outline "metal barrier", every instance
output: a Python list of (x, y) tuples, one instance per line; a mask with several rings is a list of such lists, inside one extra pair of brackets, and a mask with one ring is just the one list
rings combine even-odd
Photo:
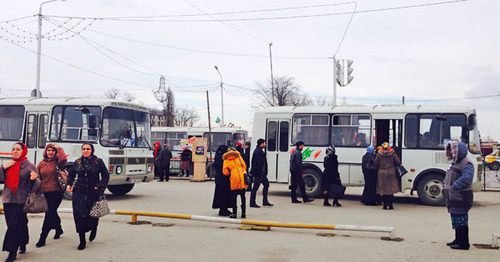
[[(396, 239), (395, 231), (395, 227), (379, 226), (346, 225), (317, 224), (297, 223), (284, 223), (268, 221), (243, 220), (239, 219), (192, 215), (168, 213), (138, 211), (116, 210), (110, 210), (110, 214), (123, 215), (132, 215), (132, 222), (137, 222), (137, 217), (139, 216), (160, 217), (178, 219), (182, 219), (199, 221), (210, 222), (234, 224), (258, 226), (273, 227), (289, 228), (312, 229), (318, 229), (337, 230), (350, 231), (373, 232), (389, 233), (389, 238), (393, 240)], [(72, 208), (59, 208), (58, 213), (72, 213)], [(0, 207), (0, 211), (2, 211), (3, 207)]]

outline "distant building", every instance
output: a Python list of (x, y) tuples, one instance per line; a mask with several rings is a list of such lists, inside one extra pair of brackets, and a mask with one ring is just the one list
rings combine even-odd
[(154, 127), (166, 127), (166, 118), (163, 110), (154, 109), (150, 109), (150, 114), (151, 126)]
[(498, 142), (493, 140), (488, 140), (490, 141), (481, 141), (481, 152), (483, 156), (489, 155), (490, 154), (495, 150), (500, 147)]

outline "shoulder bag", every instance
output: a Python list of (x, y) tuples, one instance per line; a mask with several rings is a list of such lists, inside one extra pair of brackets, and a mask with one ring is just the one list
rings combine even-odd
[[(251, 182), (251, 180), (247, 172), (245, 170), (244, 172), (244, 181), (245, 185), (250, 186)], [(241, 161), (238, 157), (238, 160), (241, 166), (242, 166)]]
[(110, 213), (110, 208), (109, 210), (108, 202), (104, 195), (105, 194), (101, 194), (98, 199), (94, 204), (90, 212), (90, 216), (95, 218), (99, 218), (104, 216)]
[(408, 172), (404, 166), (402, 165), (398, 165), (400, 166), (396, 166), (396, 174), (398, 178), (399, 178), (403, 177), (407, 172), (408, 174)]
[(56, 171), (58, 179), (58, 182), (64, 191), (67, 185), (67, 178), (68, 174), (67, 170), (63, 169), (64, 170), (59, 169), (59, 168), (56, 164)]
[(48, 212), (48, 205), (47, 201), (45, 197), (42, 193), (38, 194), (31, 192), (28, 196), (26, 200), (25, 204), (23, 208), (23, 212), (28, 213), (43, 213)]

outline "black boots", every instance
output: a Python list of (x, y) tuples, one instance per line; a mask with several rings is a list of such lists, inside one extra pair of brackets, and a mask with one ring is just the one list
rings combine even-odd
[(246, 206), (245, 205), (241, 205), (242, 212), (241, 217), (242, 218), (246, 218)]
[(338, 206), (336, 207), (341, 207), (342, 206), (338, 201), (338, 199), (334, 199), (333, 205)]
[(93, 228), (95, 229), (92, 229), (89, 237), (89, 241), (93, 241), (95, 239), (97, 231), (97, 227)]
[(450, 245), (450, 248), (455, 249), (464, 250), (468, 250), (470, 246), (469, 242), (468, 231), (468, 226), (461, 226), (457, 228), (456, 227), (456, 232), (457, 236), (455, 244)]
[(41, 232), (39, 241), (36, 243), (36, 247), (43, 247), (46, 243), (46, 239), (49, 232), (50, 231), (45, 230), (41, 230), (43, 231)]
[(57, 230), (56, 228), (56, 232), (54, 236), (54, 239), (59, 239), (62, 234), (64, 233), (61, 227), (60, 226)]
[(17, 252), (9, 252), (9, 254), (5, 261), (6, 262), (10, 262), (15, 261), (17, 256)]
[(237, 208), (235, 207), (233, 209), (233, 213), (228, 217), (230, 218), (237, 218)]
[(326, 206), (330, 206), (332, 205), (328, 202), (328, 198), (324, 198), (324, 202), (323, 205)]
[(458, 232), (456, 228), (455, 231), (455, 239), (451, 242), (449, 242), (445, 245), (450, 246), (457, 244), (458, 238)]
[(221, 208), (219, 211), (219, 216), (230, 216), (231, 214), (231, 213), (228, 209), (224, 208)]
[(23, 254), (26, 253), (26, 245), (20, 245), (19, 250), (19, 254)]
[(85, 249), (86, 245), (85, 234), (84, 232), (81, 232), (79, 233), (80, 243), (78, 247), (78, 250), (82, 250)]

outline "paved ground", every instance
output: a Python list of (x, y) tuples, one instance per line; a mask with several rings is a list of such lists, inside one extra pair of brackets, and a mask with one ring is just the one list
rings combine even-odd
[[(30, 216), (30, 242), (27, 253), (17, 257), (23, 261), (231, 261), (419, 261), (500, 261), (500, 251), (472, 248), (468, 251), (451, 250), (444, 245), (454, 237), (446, 208), (421, 205), (416, 197), (403, 194), (398, 195), (394, 210), (384, 210), (380, 207), (363, 206), (359, 203), (361, 188), (347, 188), (347, 199), (342, 200), (342, 208), (323, 207), (321, 199), (307, 204), (291, 204), (286, 184), (271, 184), (270, 201), (276, 205), (269, 208), (251, 209), (247, 210), (247, 218), (254, 220), (313, 223), (394, 226), (398, 237), (402, 238), (403, 242), (385, 241), (380, 238), (388, 234), (321, 230), (273, 229), (269, 231), (243, 231), (236, 225), (145, 217), (139, 217), (139, 220), (154, 223), (174, 223), (169, 227), (158, 227), (151, 224), (129, 225), (130, 216), (109, 215), (101, 219), (97, 238), (83, 251), (77, 251), (78, 240), (71, 214), (61, 214), (65, 231), (60, 240), (53, 240), (51, 233), (46, 246), (42, 248), (35, 247), (42, 223), (42, 215)], [(119, 210), (136, 210), (216, 216), (218, 211), (211, 209), (214, 182), (194, 183), (184, 180), (172, 180), (166, 183), (154, 182), (137, 185), (130, 194), (122, 197), (108, 196), (111, 208)], [(470, 243), (491, 244), (491, 233), (500, 231), (500, 192), (488, 191), (475, 193), (475, 206), (470, 213)], [(5, 219), (0, 214), (0, 235), (5, 235)], [(317, 236), (316, 233), (332, 233), (331, 237)], [(63, 201), (62, 207), (71, 207), (71, 201)], [(2, 252), (2, 260), (8, 254)]]

